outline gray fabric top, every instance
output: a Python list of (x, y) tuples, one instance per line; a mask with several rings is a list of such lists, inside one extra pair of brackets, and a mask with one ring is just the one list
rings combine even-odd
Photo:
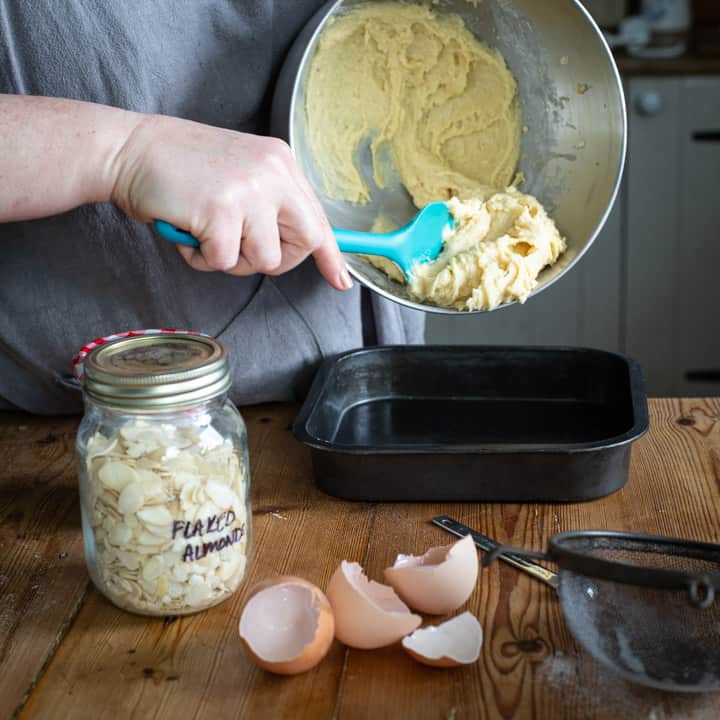
[[(80, 412), (80, 394), (67, 386), (72, 355), (90, 339), (119, 331), (152, 327), (176, 327), (203, 331), (228, 343), (235, 368), (233, 398), (239, 404), (296, 399), (302, 396), (319, 362), (325, 357), (369, 343), (418, 343), (423, 341), (424, 317), (357, 288), (341, 294), (324, 283), (311, 260), (282, 277), (235, 278), (219, 273), (199, 273), (187, 266), (171, 244), (158, 238), (147, 225), (128, 219), (112, 205), (91, 205), (58, 216), (30, 222), (0, 224), (0, 407), (15, 407), (43, 414)], [(273, 80), (296, 33), (323, 2), (313, 0), (0, 0), (0, 93), (58, 96), (97, 102), (142, 112), (173, 115), (222, 127), (258, 133), (267, 132)]]

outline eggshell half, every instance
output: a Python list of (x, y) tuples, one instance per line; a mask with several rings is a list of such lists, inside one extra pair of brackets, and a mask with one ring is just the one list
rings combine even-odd
[(431, 548), (423, 556), (398, 555), (393, 567), (385, 569), (384, 574), (386, 580), (409, 606), (424, 613), (440, 615), (454, 611), (467, 601), (477, 582), (479, 567), (477, 552), (471, 536), (468, 535), (453, 544)]
[(319, 588), (304, 579), (290, 576), (279, 576), (262, 582), (253, 588), (241, 614), (239, 629), (241, 639), (248, 653), (261, 667), (276, 674), (291, 675), (307, 671), (319, 663), (329, 650), (334, 636), (334, 619), (332, 609), (327, 598)]
[(335, 635), (338, 640), (351, 647), (363, 649), (378, 648), (392, 644), (417, 628), (422, 620), (419, 616), (411, 613), (409, 608), (401, 601), (392, 588), (369, 580), (358, 563), (343, 561), (334, 574), (327, 589), (327, 594), (335, 616)]
[(482, 628), (476, 617), (469, 612), (465, 612), (437, 626), (430, 626), (417, 630), (403, 639), (402, 646), (413, 658), (424, 664), (435, 667), (453, 667), (473, 663), (478, 660), (483, 638)]

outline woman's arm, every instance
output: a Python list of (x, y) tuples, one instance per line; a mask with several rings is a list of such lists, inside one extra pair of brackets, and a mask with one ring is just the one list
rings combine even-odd
[(166, 116), (143, 115), (96, 104), (53, 98), (0, 95), (0, 222), (34, 219), (62, 212), (86, 203), (112, 201), (130, 216), (146, 222), (159, 218), (191, 232), (202, 242), (199, 250), (177, 247), (188, 263), (197, 270), (221, 270), (235, 275), (280, 274), (291, 269), (312, 254), (321, 273), (336, 289), (348, 289), (352, 283), (319, 201), (298, 168), (287, 145), (280, 140), (231, 131)]
[(140, 115), (110, 107), (55, 98), (0, 95), (0, 222), (34, 219), (63, 212), (86, 203), (110, 201), (113, 186), (113, 168), (116, 157), (140, 119)]

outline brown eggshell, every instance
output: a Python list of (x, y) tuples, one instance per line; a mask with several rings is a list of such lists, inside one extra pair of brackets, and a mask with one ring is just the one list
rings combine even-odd
[(444, 657), (437, 659), (430, 659), (404, 646), (403, 649), (415, 660), (425, 665), (432, 667), (441, 668), (458, 667), (463, 664), (450, 658)]
[(398, 555), (394, 566), (385, 569), (384, 574), (387, 581), (407, 605), (420, 612), (436, 615), (442, 615), (455, 611), (467, 601), (477, 583), (479, 568), (477, 551), (471, 536), (468, 535), (455, 543), (431, 548), (422, 556)]
[(327, 589), (327, 594), (335, 615), (335, 631), (337, 639), (348, 646), (361, 649), (371, 649), (386, 646), (396, 642), (419, 626), (421, 619), (418, 615), (412, 614), (391, 587), (369, 580), (358, 563), (343, 561), (334, 574)]
[(482, 627), (475, 616), (467, 611), (439, 625), (424, 627), (403, 638), (402, 645), (406, 652), (417, 661), (432, 667), (454, 667), (473, 663), (478, 660), (483, 639)]
[(316, 666), (328, 652), (334, 638), (334, 615), (328, 599), (320, 589), (308, 581), (294, 576), (279, 576), (260, 582), (251, 589), (240, 618), (239, 629), (241, 640), (247, 652), (260, 667), (277, 674), (292, 675), (304, 672)]

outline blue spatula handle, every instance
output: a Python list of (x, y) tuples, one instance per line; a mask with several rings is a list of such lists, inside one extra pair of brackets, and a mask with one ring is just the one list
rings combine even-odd
[(155, 229), (163, 238), (175, 243), (193, 247), (199, 247), (201, 243), (190, 233), (180, 229), (171, 224), (161, 220), (155, 220), (153, 224)]
[[(349, 253), (382, 256), (395, 262), (409, 279), (415, 263), (436, 259), (443, 245), (443, 232), (446, 227), (453, 227), (453, 219), (445, 203), (436, 202), (428, 205), (406, 226), (389, 233), (374, 233), (332, 228), (340, 251)], [(170, 241), (198, 248), (200, 244), (192, 234), (161, 220), (154, 220), (154, 227), (161, 236)]]
[[(394, 245), (396, 240), (393, 233), (383, 234), (377, 234), (340, 229), (333, 229), (339, 248), (342, 252), (369, 254), (380, 254), (396, 261), (404, 267), (405, 263), (398, 250)], [(164, 238), (175, 243), (193, 247), (200, 247), (199, 241), (190, 233), (162, 220), (155, 220), (153, 224), (156, 231)]]
[(340, 250), (349, 253), (384, 256), (399, 264), (406, 272), (409, 268), (411, 258), (406, 258), (403, 251), (402, 234), (395, 232), (381, 234), (368, 232), (364, 232), (333, 228), (333, 232)]

